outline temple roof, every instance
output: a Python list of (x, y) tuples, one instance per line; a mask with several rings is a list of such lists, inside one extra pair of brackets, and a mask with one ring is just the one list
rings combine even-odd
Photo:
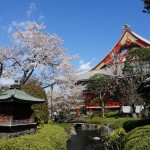
[(44, 102), (44, 99), (40, 99), (32, 96), (25, 92), (25, 91), (18, 89), (9, 89), (5, 91), (0, 94), (0, 102), (8, 102), (12, 101), (19, 102), (34, 103), (40, 103)]
[[(104, 67), (107, 63), (111, 61), (113, 56), (117, 53), (121, 51), (123, 49), (129, 49), (134, 46), (137, 47), (150, 48), (150, 41), (141, 36), (136, 33), (132, 31), (131, 30), (127, 25), (125, 25), (124, 29), (124, 33), (123, 31), (121, 38), (119, 40), (106, 56), (103, 60), (99, 62), (96, 66), (91, 69), (92, 70), (98, 70)], [(123, 55), (119, 57), (121, 58), (119, 59), (124, 59), (125, 57), (125, 55)]]
[[(115, 45), (110, 51), (108, 55), (94, 67), (89, 71), (82, 73), (78, 74), (78, 81), (85, 81), (89, 79), (89, 78), (95, 74), (100, 73), (100, 74), (111, 75), (113, 76), (114, 74), (113, 70), (113, 66), (112, 64), (112, 68), (108, 67), (109, 62), (113, 62), (113, 56), (118, 53), (125, 49), (125, 50), (129, 50), (133, 48), (133, 47), (137, 47), (150, 48), (150, 41), (146, 39), (132, 31), (131, 30), (128, 25), (125, 25), (124, 28), (124, 30), (121, 37), (117, 43)], [(120, 54), (119, 58), (119, 62), (117, 66), (118, 66), (117, 71), (117, 76), (122, 76), (122, 71), (123, 63), (125, 60), (126, 54)]]

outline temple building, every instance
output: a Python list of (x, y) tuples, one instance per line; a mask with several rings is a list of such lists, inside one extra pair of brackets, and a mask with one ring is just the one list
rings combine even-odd
[(28, 94), (24, 91), (20, 89), (18, 85), (12, 85), (10, 88), (0, 92), (0, 127), (8, 127), (10, 128), (20, 126), (28, 126), (35, 125), (35, 117), (34, 112), (31, 108), (32, 105), (35, 104), (43, 103), (44, 101), (43, 99), (39, 99), (32, 96)]
[[(119, 76), (117, 77), (122, 76), (122, 68), (124, 63), (126, 59), (126, 54), (128, 51), (138, 47), (149, 48), (150, 46), (150, 41), (146, 39), (132, 31), (130, 27), (127, 25), (125, 25), (123, 29), (123, 31), (122, 35), (119, 40), (115, 45), (110, 51), (108, 55), (102, 60), (94, 67), (89, 71), (81, 74), (78, 77), (78, 82), (82, 84), (82, 83), (85, 84), (88, 82), (89, 78), (95, 74), (100, 74), (113, 75), (114, 72), (113, 71), (114, 67), (116, 67), (114, 64), (117, 62), (117, 64), (120, 64), (116, 66), (119, 67), (117, 69), (116, 75)], [(85, 103), (87, 110), (89, 110), (90, 113), (92, 113), (92, 111), (97, 109), (101, 109), (101, 105), (98, 103), (91, 104), (91, 102), (96, 95), (95, 95), (89, 92), (91, 91), (88, 91), (84, 92), (85, 99)], [(105, 108), (108, 109), (118, 109), (120, 108), (119, 99), (115, 100), (109, 97), (105, 105)], [(115, 55), (118, 55), (117, 60), (114, 59)], [(110, 66), (108, 67), (109, 64), (111, 64), (111, 68)], [(116, 62), (114, 62), (115, 60)]]

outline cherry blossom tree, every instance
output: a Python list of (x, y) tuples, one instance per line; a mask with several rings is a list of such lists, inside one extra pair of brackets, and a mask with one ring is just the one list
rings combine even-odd
[(71, 108), (74, 108), (79, 107), (84, 104), (83, 96), (82, 93), (85, 89), (85, 86), (81, 84), (77, 84), (77, 76), (76, 74), (72, 72), (72, 74), (68, 74), (65, 78), (61, 78), (57, 80), (58, 86), (58, 87), (53, 90), (55, 91), (49, 91), (48, 97), (49, 101), (49, 110), (55, 109), (59, 110), (60, 109), (66, 113), (68, 113)]
[(12, 70), (14, 68), (10, 66), (11, 62), (10, 61), (11, 55), (12, 57), (12, 52), (10, 48), (6, 47), (4, 48), (0, 47), (0, 78), (6, 77), (10, 77), (15, 74), (14, 73)]
[(42, 87), (46, 87), (50, 85), (51, 85), (52, 82), (55, 82), (56, 78), (64, 77), (65, 75), (70, 73), (72, 70), (73, 65), (72, 67), (71, 61), (77, 58), (78, 57), (77, 55), (71, 56), (67, 55), (67, 51), (62, 47), (61, 46), (63, 42), (64, 41), (55, 34), (51, 34), (44, 32), (45, 27), (44, 24), (40, 24), (40, 25), (35, 22), (28, 22), (24, 28), (17, 29), (17, 30), (13, 35), (11, 39), (12, 46), (11, 50), (13, 51), (13, 54), (10, 59), (11, 61), (11, 65), (14, 69), (14, 71), (18, 73), (18, 75), (21, 79), (21, 84), (25, 84), (29, 79), (31, 77), (32, 77), (36, 78)]

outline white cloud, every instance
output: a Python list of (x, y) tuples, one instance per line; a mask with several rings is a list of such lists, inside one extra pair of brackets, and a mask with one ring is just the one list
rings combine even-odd
[(91, 63), (92, 62), (88, 62), (80, 65), (78, 70), (81, 71), (87, 71), (91, 69), (91, 65), (90, 67)]
[(26, 11), (28, 19), (30, 17), (34, 10), (35, 11), (36, 10), (36, 6), (35, 3), (30, 3), (27, 11)]
[(45, 18), (44, 14), (43, 16), (41, 12), (40, 11), (38, 20), (41, 20)]
[(79, 64), (83, 64), (85, 62), (82, 60), (80, 60)]
[(80, 64), (79, 68), (77, 69), (79, 72), (83, 72), (88, 71), (92, 68), (91, 66), (93, 59), (92, 60), (86, 63), (84, 63), (84, 60), (80, 60), (79, 64)]
[(92, 68), (92, 64), (95, 59), (96, 58), (92, 58), (91, 61), (85, 63), (84, 60), (81, 59), (79, 62), (79, 66), (77, 70), (77, 71), (81, 72), (85, 72), (91, 70)]

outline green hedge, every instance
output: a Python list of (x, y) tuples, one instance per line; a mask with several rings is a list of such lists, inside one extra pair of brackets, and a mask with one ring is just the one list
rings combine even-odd
[(128, 132), (137, 127), (145, 126), (146, 125), (150, 125), (150, 119), (143, 119), (137, 120), (138, 119), (134, 120), (129, 120), (124, 123), (123, 127), (126, 131), (127, 132)]
[(28, 93), (35, 97), (45, 99), (45, 102), (40, 104), (34, 104), (32, 107), (33, 111), (34, 110), (37, 117), (37, 118), (45, 123), (48, 123), (48, 102), (46, 94), (44, 90), (40, 87), (33, 84), (25, 84), (27, 85), (22, 85), (22, 87), (21, 88)]
[(102, 118), (97, 116), (94, 117), (87, 122), (90, 124), (102, 124)]
[(123, 150), (150, 150), (150, 125), (145, 126), (136, 128), (129, 132), (128, 131), (127, 137), (127, 141), (125, 145), (125, 149)]
[(25, 135), (20, 137), (14, 138), (4, 141), (0, 141), (0, 149), (3, 150), (66, 150), (66, 144), (67, 136), (63, 128), (59, 127), (55, 125), (45, 125), (44, 127), (39, 130), (36, 134), (30, 135)]
[(112, 129), (124, 128), (125, 129), (126, 133), (127, 132), (125, 128), (124, 127), (124, 124), (126, 124), (126, 122), (130, 121), (130, 122), (138, 120), (135, 118), (117, 118), (119, 119), (115, 119), (110, 122), (110, 126)]
[(100, 117), (96, 116), (94, 117), (88, 121), (88, 123), (93, 124), (100, 124), (109, 123), (111, 128), (113, 129), (124, 128), (124, 124), (129, 121), (131, 121), (131, 122), (135, 120), (139, 120), (138, 119), (132, 118), (115, 118), (111, 117), (113, 118), (109, 117), (111, 118), (104, 117)]

